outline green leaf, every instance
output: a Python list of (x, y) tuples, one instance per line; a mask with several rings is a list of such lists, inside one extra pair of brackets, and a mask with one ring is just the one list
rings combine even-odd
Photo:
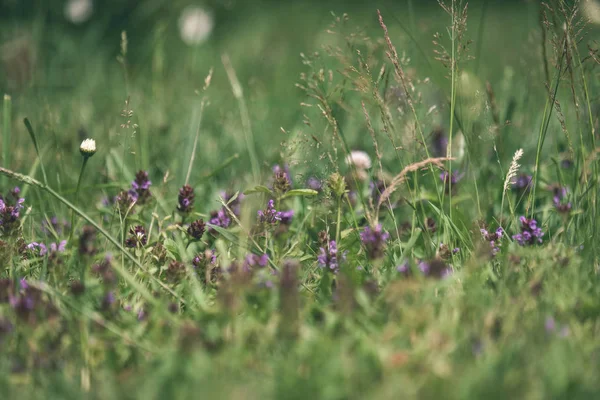
[(259, 185), (251, 189), (249, 189), (245, 191), (244, 192), (245, 195), (260, 193), (265, 193), (271, 195), (273, 195), (272, 191), (267, 187), (265, 186)]
[(309, 189), (294, 189), (289, 191), (282, 196), (282, 199), (299, 196), (314, 196), (318, 194), (319, 193), (315, 190)]

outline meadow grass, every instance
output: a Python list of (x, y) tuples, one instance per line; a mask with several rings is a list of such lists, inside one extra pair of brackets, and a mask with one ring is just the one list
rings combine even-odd
[(25, 399), (208, 398), (431, 399), (588, 399), (600, 397), (600, 296), (598, 256), (598, 174), (596, 136), (598, 121), (598, 33), (588, 5), (557, 0), (508, 5), (447, 0), (431, 6), (408, 0), (405, 5), (350, 6), (297, 2), (216, 8), (213, 36), (200, 46), (186, 46), (177, 35), (178, 4), (169, 8), (154, 0), (130, 11), (127, 25), (101, 13), (82, 26), (53, 22), (48, 9), (1, 29), (3, 80), (0, 225), (0, 397)]

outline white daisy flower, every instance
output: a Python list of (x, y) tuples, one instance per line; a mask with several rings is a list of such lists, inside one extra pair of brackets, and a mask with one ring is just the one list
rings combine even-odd
[(188, 45), (197, 45), (207, 40), (211, 33), (214, 26), (212, 14), (200, 7), (191, 6), (184, 9), (179, 19), (179, 23), (180, 35), (183, 41)]
[(64, 13), (65, 17), (70, 21), (75, 24), (80, 24), (86, 22), (91, 16), (93, 12), (93, 4), (92, 0), (68, 0), (65, 4)]
[(80, 146), (80, 150), (81, 154), (85, 157), (90, 157), (95, 154), (96, 150), (96, 143), (94, 139), (90, 139), (88, 138), (83, 141)]

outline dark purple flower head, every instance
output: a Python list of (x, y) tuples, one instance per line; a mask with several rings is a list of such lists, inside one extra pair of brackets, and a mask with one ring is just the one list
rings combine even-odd
[(317, 260), (320, 267), (325, 269), (335, 274), (339, 273), (339, 263), (341, 257), (341, 261), (345, 260), (345, 252), (338, 258), (338, 252), (337, 245), (336, 241), (332, 240), (324, 247), (321, 247)]
[(573, 167), (573, 161), (570, 159), (563, 159), (560, 164), (562, 168), (567, 169), (569, 169)]
[(373, 229), (369, 226), (365, 227), (363, 231), (359, 234), (362, 242), (365, 247), (367, 252), (368, 258), (372, 259), (376, 259), (382, 257), (386, 246), (386, 242), (390, 237), (389, 233), (382, 230), (381, 224), (377, 224)]
[(532, 176), (530, 175), (524, 174), (520, 174), (514, 178), (511, 182), (513, 190), (521, 192), (530, 190), (532, 186)]
[(455, 191), (458, 184), (462, 179), (464, 177), (464, 173), (460, 173), (458, 170), (454, 170), (451, 175), (446, 171), (440, 172), (440, 180), (443, 182), (445, 189), (444, 189), (447, 194), (449, 193), (451, 188), (453, 193)]
[(560, 213), (567, 213), (571, 211), (572, 207), (572, 203), (567, 199), (568, 193), (568, 188), (557, 185), (551, 187), (553, 194), (553, 203), (556, 209)]
[(25, 206), (23, 206), (25, 199), (19, 197), (20, 189), (17, 187), (11, 191), (7, 197), (0, 196), (0, 231), (5, 235), (9, 236), (15, 233), (19, 229), (20, 225), (19, 219), (20, 215), (20, 210)]
[(178, 204), (177, 209), (180, 213), (187, 214), (191, 212), (193, 208), (194, 204), (194, 197), (195, 199), (194, 189), (188, 185), (184, 185), (179, 191), (178, 200)]
[(283, 174), (287, 181), (291, 186), (292, 182), (292, 178), (290, 173), (289, 166), (285, 163), (283, 167), (277, 164), (273, 166), (272, 170), (274, 175), (276, 176), (279, 174)]
[(135, 178), (131, 184), (130, 195), (135, 198), (138, 204), (143, 204), (147, 202), (150, 198), (151, 194), (149, 189), (152, 183), (149, 179), (147, 171), (140, 170), (136, 174)]
[(445, 157), (447, 154), (447, 149), (449, 141), (442, 128), (436, 128), (432, 133), (432, 143), (431, 141), (432, 149), (432, 155), (435, 157)]
[(130, 248), (141, 247), (145, 246), (147, 243), (147, 235), (144, 227), (139, 225), (134, 227), (130, 228), (130, 235), (125, 242), (125, 246)]
[(543, 242), (542, 238), (544, 234), (541, 229), (537, 225), (537, 221), (534, 219), (528, 219), (523, 216), (520, 217), (521, 227), (521, 232), (512, 236), (513, 240), (517, 241), (521, 246), (529, 246)]
[(274, 202), (272, 199), (268, 201), (266, 209), (257, 211), (258, 222), (265, 225), (274, 225), (281, 221), (282, 217), (282, 213), (277, 211), (274, 206)]
[(492, 255), (495, 256), (500, 250), (501, 243), (500, 239), (504, 236), (504, 232), (503, 228), (499, 227), (493, 232), (489, 232), (485, 228), (481, 228), (480, 231), (483, 237), (483, 239), (489, 242), (491, 249)]
[(95, 255), (98, 249), (94, 246), (96, 238), (96, 230), (93, 226), (89, 225), (85, 225), (82, 230), (81, 237), (80, 235), (78, 249), (80, 255)]
[(118, 211), (123, 215), (127, 213), (133, 213), (132, 207), (137, 200), (136, 193), (131, 191), (121, 191), (115, 198), (115, 205)]
[(187, 233), (195, 240), (200, 240), (202, 237), (205, 231), (206, 226), (202, 218), (197, 220), (191, 223), (187, 230)]
[(280, 195), (288, 192), (291, 188), (291, 182), (289, 178), (289, 174), (284, 171), (275, 172), (273, 179), (273, 188), (274, 192)]

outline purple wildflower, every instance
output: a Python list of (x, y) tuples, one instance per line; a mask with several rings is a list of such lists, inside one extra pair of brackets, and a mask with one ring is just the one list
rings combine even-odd
[(191, 223), (187, 230), (187, 233), (195, 240), (200, 240), (202, 237), (205, 231), (206, 226), (202, 218), (197, 220)]
[(49, 219), (43, 219), (41, 227), (42, 232), (46, 234), (55, 234), (59, 236), (64, 232), (68, 231), (70, 227), (70, 223), (65, 220), (64, 219), (60, 221), (55, 215)]
[(290, 210), (292, 209), (285, 211), (281, 212), (281, 223), (286, 225), (290, 225), (292, 221), (294, 214), (294, 210)]
[(386, 188), (386, 183), (382, 180), (378, 180), (374, 182), (372, 181), (369, 186), (370, 187), (371, 195), (372, 200), (374, 205), (378, 204), (380, 198), (382, 193), (384, 192)]
[(5, 197), (0, 196), (0, 231), (6, 235), (10, 235), (16, 232), (20, 225), (19, 223), (20, 211), (23, 207), (25, 199), (19, 197), (20, 189), (16, 186), (9, 194), (9, 196)]
[(147, 243), (147, 235), (144, 227), (139, 225), (134, 227), (130, 228), (130, 237), (125, 240), (125, 246), (130, 248), (141, 247), (145, 246)]
[(177, 209), (180, 213), (187, 214), (191, 212), (193, 208), (195, 195), (194, 194), (194, 190), (190, 185), (185, 185), (179, 190), (178, 200), (178, 204)]
[(307, 188), (320, 192), (322, 189), (322, 182), (318, 179), (315, 177), (309, 177), (306, 183)]
[(386, 246), (386, 242), (390, 237), (389, 233), (382, 230), (381, 224), (377, 224), (373, 229), (369, 226), (365, 227), (363, 231), (360, 234), (361, 240), (367, 251), (368, 258), (372, 259), (376, 259), (382, 257)]
[(552, 187), (553, 195), (553, 203), (556, 209), (560, 213), (567, 213), (572, 209), (572, 204), (567, 198), (568, 193), (568, 189), (565, 187), (557, 186)]
[(283, 174), (287, 181), (290, 185), (292, 184), (292, 180), (289, 168), (290, 167), (286, 164), (285, 163), (283, 167), (279, 166), (281, 165), (275, 164), (272, 169), (274, 176), (276, 176), (279, 174)]
[(542, 238), (544, 234), (541, 229), (537, 225), (537, 221), (534, 219), (528, 219), (523, 216), (520, 217), (521, 227), (521, 232), (511, 237), (518, 242), (521, 246), (532, 245), (537, 243), (542, 244)]
[[(337, 245), (336, 241), (332, 240), (325, 246), (320, 248), (320, 252), (317, 258), (319, 266), (326, 269), (335, 274), (339, 273), (339, 262)], [(345, 260), (345, 253), (341, 255), (341, 261)]]
[(523, 192), (527, 191), (531, 189), (533, 180), (531, 175), (524, 174), (520, 174), (514, 178), (511, 182), (512, 186), (512, 189), (519, 192)]
[(131, 183), (131, 188), (129, 192), (132, 198), (136, 200), (137, 204), (143, 204), (147, 202), (150, 198), (151, 194), (149, 189), (152, 183), (149, 179), (148, 172), (141, 170), (136, 173), (135, 178)]
[[(209, 221), (210, 224), (216, 226), (223, 228), (226, 228), (230, 226), (231, 222), (231, 220), (226, 209), (225, 208), (221, 208), (220, 210), (214, 211), (211, 212), (211, 218)], [(211, 232), (214, 231), (211, 228)]]
[(504, 236), (504, 232), (503, 228), (499, 227), (494, 232), (490, 233), (485, 229), (481, 227), (480, 231), (484, 239), (489, 242), (491, 249), (493, 257), (500, 251), (500, 246), (501, 244), (500, 239)]
[(411, 271), (410, 266), (408, 261), (404, 261), (404, 262), (396, 267), (396, 271), (402, 274), (407, 276), (411, 274)]
[(133, 213), (132, 206), (137, 202), (137, 198), (132, 196), (132, 193), (129, 191), (121, 191), (115, 198), (115, 205), (118, 211), (123, 215), (127, 213)]
[(260, 256), (255, 254), (250, 254), (246, 256), (242, 267), (245, 272), (251, 272), (255, 267), (259, 267), (263, 268), (268, 265), (269, 258), (267, 254), (264, 254)]
[(281, 221), (282, 217), (282, 213), (277, 211), (274, 207), (274, 202), (272, 199), (268, 201), (267, 206), (265, 210), (259, 210), (257, 213), (258, 222), (265, 225), (274, 225)]

